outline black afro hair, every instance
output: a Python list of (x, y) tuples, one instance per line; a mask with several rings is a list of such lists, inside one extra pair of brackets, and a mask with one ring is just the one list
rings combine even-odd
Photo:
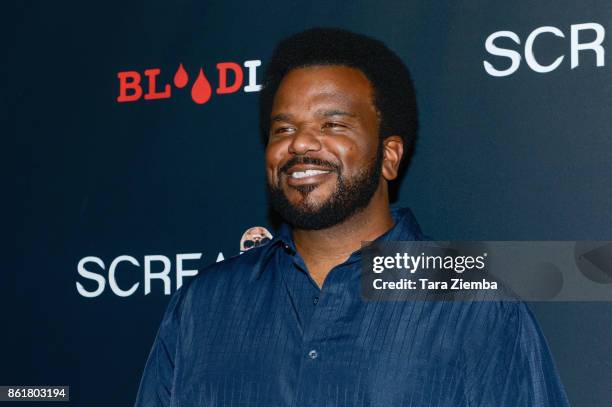
[(402, 165), (407, 163), (407, 156), (411, 155), (416, 138), (418, 125), (416, 97), (410, 73), (403, 61), (382, 42), (367, 36), (336, 28), (314, 28), (293, 35), (281, 41), (274, 50), (272, 58), (266, 68), (262, 90), (260, 94), (260, 128), (263, 140), (267, 145), (271, 111), (275, 94), (284, 76), (293, 69), (319, 65), (342, 65), (358, 69), (363, 72), (370, 82), (374, 90), (374, 105), (377, 109), (381, 119), (379, 133), (381, 139), (395, 134), (403, 138), (404, 146), (404, 157)]

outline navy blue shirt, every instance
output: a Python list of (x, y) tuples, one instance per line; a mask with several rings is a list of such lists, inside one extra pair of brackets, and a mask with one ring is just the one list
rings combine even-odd
[[(345, 262), (331, 269), (321, 289), (314, 283), (293, 243), (289, 229), (285, 227), (270, 243), (208, 267), (172, 296), (146, 364), (135, 407), (248, 406), (541, 406), (567, 406), (568, 402), (545, 341), (531, 313), (523, 302), (363, 301), (360, 288), (361, 251), (354, 252)], [(393, 210), (395, 226), (379, 240), (424, 240), (421, 232), (410, 210)]]

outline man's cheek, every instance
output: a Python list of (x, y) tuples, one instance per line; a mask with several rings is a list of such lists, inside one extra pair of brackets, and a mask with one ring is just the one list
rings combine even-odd
[(266, 169), (266, 177), (269, 184), (274, 186), (278, 186), (279, 184), (279, 178), (277, 169), (273, 167), (267, 166)]

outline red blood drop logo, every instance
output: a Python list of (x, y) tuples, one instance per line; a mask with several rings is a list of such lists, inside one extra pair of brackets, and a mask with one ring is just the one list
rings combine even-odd
[(175, 74), (173, 79), (174, 85), (178, 88), (182, 88), (186, 86), (188, 82), (189, 77), (181, 62)]
[(200, 69), (198, 76), (192, 87), (191, 91), (191, 95), (194, 102), (198, 104), (204, 104), (210, 99), (212, 91), (210, 84), (204, 74), (203, 69)]

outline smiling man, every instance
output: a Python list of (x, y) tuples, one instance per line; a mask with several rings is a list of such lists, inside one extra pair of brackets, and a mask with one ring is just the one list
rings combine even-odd
[(266, 170), (271, 204), (286, 222), (274, 239), (267, 244), (205, 269), (172, 297), (147, 362), (135, 406), (175, 406), (565, 406), (567, 400), (544, 339), (528, 309), (521, 302), (363, 301), (360, 289), (361, 241), (423, 240), (420, 229), (409, 209), (389, 209), (389, 183), (396, 179), (414, 144), (417, 128), (415, 95), (408, 70), (400, 59), (383, 44), (368, 37), (336, 29), (313, 29), (294, 35), (278, 45), (268, 67), (261, 97), (260, 118), (266, 145)]
[(362, 241), (374, 240), (392, 227), (393, 221), (389, 207), (387, 181), (396, 179), (403, 150), (402, 138), (395, 134), (383, 139), (378, 136), (379, 116), (373, 99), (374, 90), (364, 73), (355, 68), (339, 65), (314, 65), (293, 70), (285, 75), (276, 92), (272, 108), (266, 154), (267, 172), (272, 206), (293, 226), (293, 240), (310, 276), (320, 288), (330, 270), (345, 260), (360, 247)]

